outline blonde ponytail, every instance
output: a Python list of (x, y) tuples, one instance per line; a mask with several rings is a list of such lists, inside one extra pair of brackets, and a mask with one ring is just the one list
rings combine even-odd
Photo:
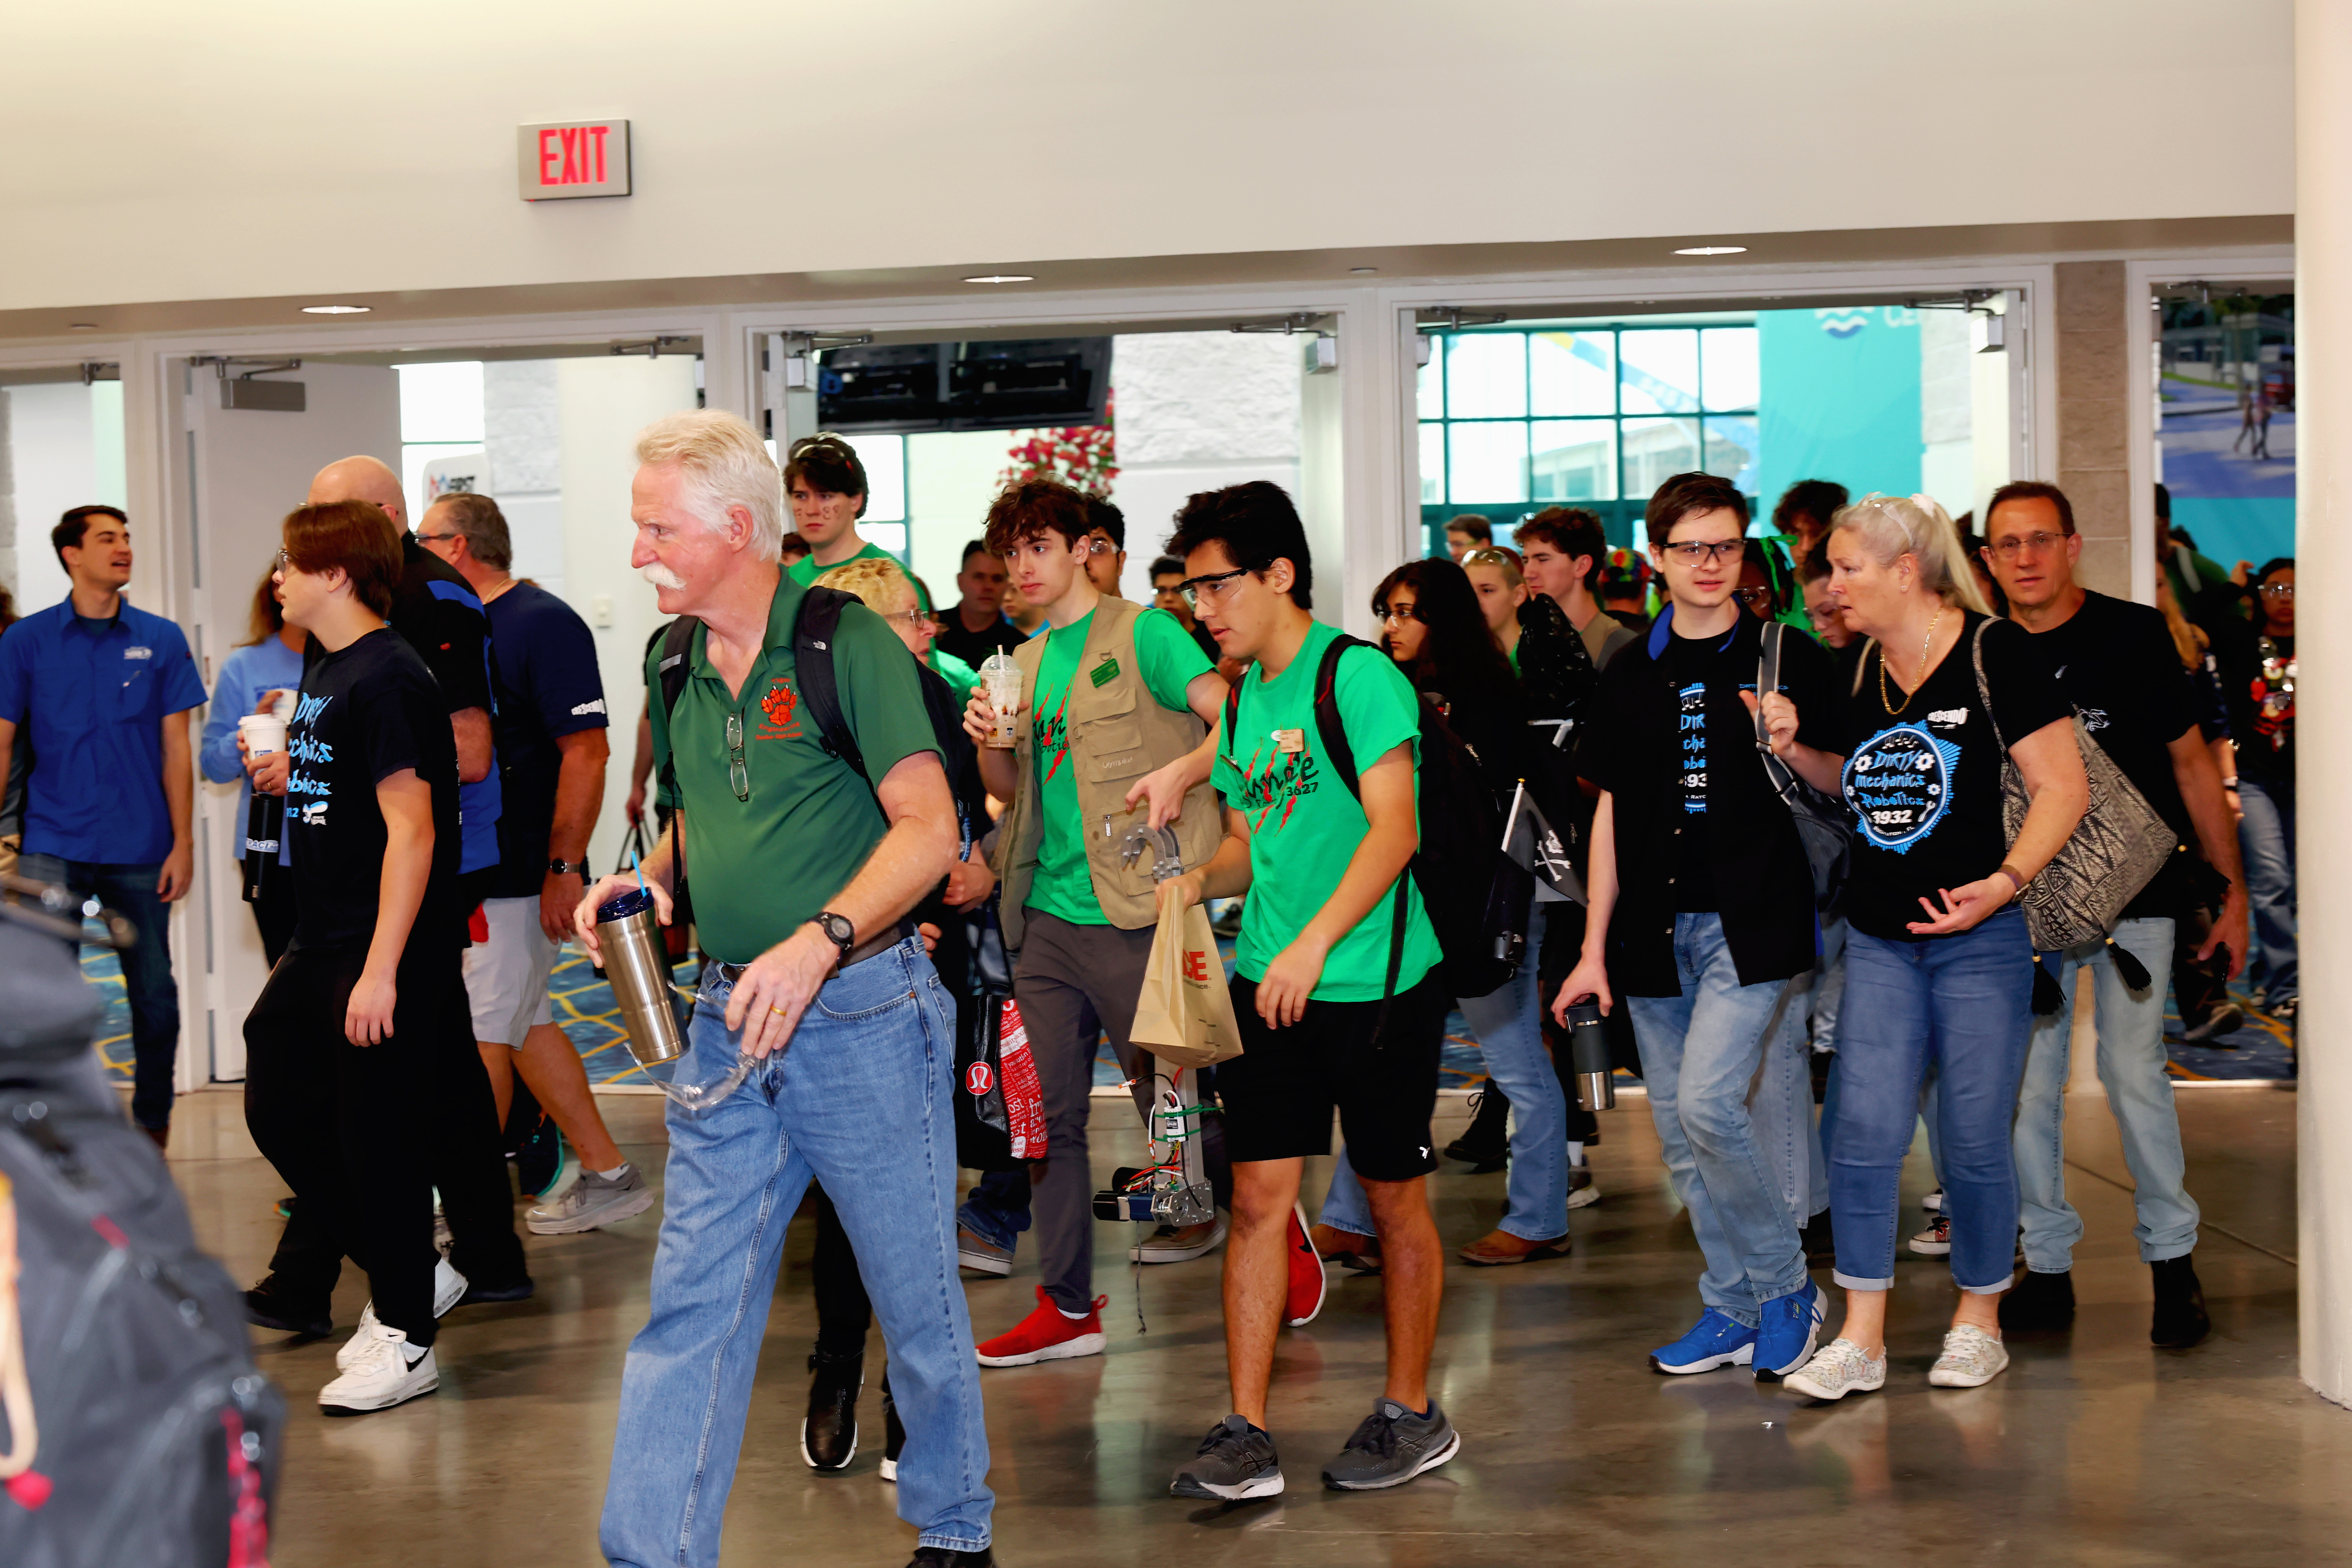
[(1923, 585), (1944, 601), (1988, 616), (1992, 613), (1968, 560), (1956, 524), (1939, 502), (1923, 493), (1904, 499), (1874, 492), (1839, 510), (1832, 520), (1831, 533), (1853, 532), (1867, 555), (1882, 567), (1889, 567), (1901, 556), (1910, 554), (1917, 564)]

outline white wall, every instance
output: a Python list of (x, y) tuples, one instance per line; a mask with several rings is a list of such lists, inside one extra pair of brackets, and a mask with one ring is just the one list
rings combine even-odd
[(591, 868), (602, 872), (614, 865), (625, 832), (625, 805), (637, 721), (645, 700), (643, 664), (646, 642), (661, 620), (654, 589), (631, 571), (630, 485), (635, 473), (634, 437), (652, 419), (695, 406), (694, 367), (690, 358), (572, 358), (552, 363), (562, 448), (557, 488), (561, 494), (563, 597), (590, 622), (611, 724), (611, 756), (603, 806), (590, 846)]
[[(457, 0), (350, 0), (324, 27), (315, 5), (273, 0), (228, 6), (127, 3), (19, 12), (0, 69), (0, 195), (12, 241), (0, 259), (0, 307), (875, 268), (1350, 247), (2284, 213), (2294, 209), (2289, 0), (2142, 0), (2132, 5), (1983, 0), (1965, 11), (1864, 0), (1691, 0), (1643, 5), (1617, 0), (1368, 0), (1350, 7), (1203, 0), (1188, 7), (720, 0), (658, 19), (623, 0), (574, 0), (559, 12)], [(517, 196), (517, 125), (600, 114), (633, 119), (637, 195), (528, 205)], [(2225, 112), (2227, 134), (2181, 135), (2182, 104)], [(821, 222), (800, 202), (807, 170), (828, 169)], [(256, 243), (256, 236), (363, 236), (351, 243)]]
[[(15, 595), (19, 614), (53, 605), (65, 597), (70, 585), (50, 545), (49, 532), (66, 509), (85, 504), (127, 505), (122, 438), (121, 389), (119, 383), (20, 384), (0, 392), (8, 403), (5, 423), (16, 531), (14, 561), (0, 553), (0, 577)], [(132, 520), (134, 551), (144, 542), (136, 519)]]

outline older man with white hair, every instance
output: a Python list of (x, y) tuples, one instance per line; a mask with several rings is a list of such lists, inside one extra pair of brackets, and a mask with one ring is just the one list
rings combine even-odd
[[(897, 1471), (898, 1513), (921, 1531), (911, 1568), (986, 1568), (992, 1563), (987, 1445), (969, 1320), (955, 1268), (955, 1169), (949, 1070), (954, 1046), (954, 1010), (908, 915), (957, 859), (957, 817), (912, 661), (881, 616), (793, 581), (781, 571), (782, 480), (757, 432), (734, 416), (711, 410), (668, 416), (640, 433), (632, 493), (633, 564), (657, 587), (663, 613), (692, 619), (683, 648), (654, 647), (647, 662), (656, 763), (672, 825), (642, 869), (662, 920), (689, 870), (696, 922), (707, 953), (680, 1079), (715, 1080), (746, 1056), (755, 1064), (743, 1089), (697, 1115), (671, 1106), (664, 1215), (653, 1271), (649, 1319), (627, 1354), (600, 1543), (614, 1564), (715, 1564), (786, 1223), (814, 1177), (834, 1198), (890, 1348), (892, 1391), (908, 1435)], [(827, 660), (844, 731), (825, 736), (804, 697), (806, 664)], [(593, 951), (596, 907), (635, 885), (625, 876), (604, 879), (580, 902), (576, 924)], [(831, 636), (795, 644), (803, 611), (814, 601), (839, 613)], [(660, 672), (666, 652), (677, 657), (667, 694)]]

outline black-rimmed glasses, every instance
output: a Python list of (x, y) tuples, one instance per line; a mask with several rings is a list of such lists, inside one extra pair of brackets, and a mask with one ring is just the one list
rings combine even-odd
[(731, 787), (739, 802), (749, 802), (750, 791), (742, 721), (740, 716), (731, 715), (726, 719), (726, 739), (730, 752), (730, 775)]

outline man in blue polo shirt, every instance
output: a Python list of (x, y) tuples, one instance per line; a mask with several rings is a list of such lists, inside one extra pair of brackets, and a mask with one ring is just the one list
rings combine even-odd
[(26, 787), (20, 874), (95, 898), (131, 921), (139, 939), (122, 956), (135, 1058), (132, 1118), (162, 1148), (167, 1141), (180, 1017), (169, 947), (169, 906), (193, 884), (191, 710), (205, 702), (205, 690), (180, 627), (124, 601), (133, 559), (126, 517), (111, 506), (82, 506), (68, 510), (52, 532), (52, 544), (72, 584), (68, 599), (23, 618), (0, 637), (0, 757), (12, 753), (19, 724), (29, 726), (34, 759)]

